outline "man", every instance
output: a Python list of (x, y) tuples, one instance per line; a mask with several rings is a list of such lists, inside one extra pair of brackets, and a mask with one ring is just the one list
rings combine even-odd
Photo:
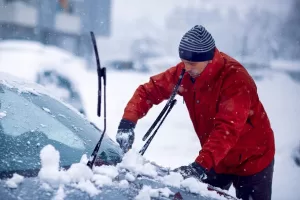
[(185, 68), (186, 72), (182, 80), (178, 94), (182, 96), (185, 102), (196, 133), (202, 146), (198, 156), (192, 164), (175, 169), (185, 178), (192, 176), (208, 184), (228, 190), (232, 183), (236, 190), (236, 197), (244, 199), (262, 199), (266, 200), (271, 199), (275, 148), (273, 132), (267, 115), (257, 93), (257, 89), (254, 81), (243, 66), (231, 57), (221, 52), (216, 48), (214, 39), (208, 31), (202, 26), (197, 25), (187, 32), (180, 41), (179, 48), (180, 63), (159, 74), (152, 76), (149, 82), (139, 86), (125, 108), (125, 112), (118, 128), (117, 141), (125, 153), (131, 148), (134, 140), (134, 129), (138, 120), (145, 116), (151, 107), (169, 98), (174, 86), (178, 80), (181, 70)]

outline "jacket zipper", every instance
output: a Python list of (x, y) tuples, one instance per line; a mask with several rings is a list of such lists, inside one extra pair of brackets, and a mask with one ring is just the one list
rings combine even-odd
[(196, 126), (198, 130), (198, 125), (196, 117), (196, 93), (194, 89), (194, 96), (193, 94), (194, 98), (194, 103), (193, 101), (194, 109), (193, 107), (194, 115), (194, 119), (197, 126)]
[(254, 127), (254, 126), (249, 117), (247, 120), (247, 122), (253, 129)]

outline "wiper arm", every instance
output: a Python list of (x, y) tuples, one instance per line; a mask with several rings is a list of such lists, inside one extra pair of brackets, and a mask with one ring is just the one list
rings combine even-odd
[(99, 118), (101, 116), (101, 112), (102, 84), (102, 79), (103, 77), (104, 87), (104, 129), (101, 136), (92, 153), (87, 164), (91, 169), (94, 164), (96, 158), (99, 150), (106, 131), (106, 69), (105, 67), (101, 68), (99, 56), (97, 46), (96, 40), (93, 32), (90, 32), (93, 45), (95, 54), (97, 67), (98, 83), (98, 97), (97, 114)]
[(146, 133), (143, 138), (143, 141), (145, 141), (149, 136), (158, 123), (159, 123), (158, 127), (156, 129), (149, 139), (146, 142), (142, 148), (139, 152), (143, 156), (145, 152), (156, 134), (158, 130), (176, 103), (177, 101), (178, 100), (174, 99), (177, 93), (182, 80), (185, 72), (187, 70), (183, 69), (182, 69), (179, 79), (173, 90), (169, 99), (159, 115)]

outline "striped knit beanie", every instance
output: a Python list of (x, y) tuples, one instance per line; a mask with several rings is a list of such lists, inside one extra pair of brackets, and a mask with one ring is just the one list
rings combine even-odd
[(212, 60), (214, 56), (215, 44), (215, 42), (212, 36), (204, 27), (200, 25), (196, 25), (190, 30), (186, 33), (185, 33), (180, 42), (179, 47), (179, 55), (181, 59), (187, 60), (193, 62), (200, 62), (205, 61)]

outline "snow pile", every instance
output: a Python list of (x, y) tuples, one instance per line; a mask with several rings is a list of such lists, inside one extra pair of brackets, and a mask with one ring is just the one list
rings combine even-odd
[(0, 119), (4, 118), (6, 115), (6, 111), (2, 112), (0, 112)]
[(126, 180), (131, 182), (135, 180), (135, 177), (130, 173), (126, 173), (125, 178)]
[(170, 172), (170, 174), (165, 176), (160, 179), (161, 181), (167, 185), (173, 186), (175, 187), (179, 187), (181, 186), (181, 182), (184, 180), (181, 174), (180, 173)]
[[(203, 183), (198, 180), (194, 178), (190, 178), (184, 179), (180, 173), (172, 172), (170, 172), (170, 174), (159, 178), (160, 181), (167, 185), (179, 188), (182, 188), (192, 193), (198, 194), (202, 196), (215, 198), (218, 199), (227, 199), (222, 197), (220, 195), (213, 191), (210, 191), (207, 189), (208, 185), (204, 183)], [(223, 191), (226, 193), (228, 193), (228, 191)]]
[(167, 188), (164, 188), (152, 189), (150, 186), (144, 185), (142, 189), (136, 197), (135, 200), (151, 200), (151, 197), (158, 198), (159, 196), (168, 197), (171, 195), (174, 195), (174, 193)]
[(55, 200), (65, 200), (63, 199), (67, 196), (66, 195), (64, 191), (64, 186), (62, 185), (60, 185), (58, 189), (54, 198), (52, 199)]
[[(208, 185), (201, 182), (194, 178), (189, 178), (184, 180), (180, 173), (170, 172), (170, 174), (163, 176), (159, 176), (155, 166), (150, 163), (137, 152), (131, 149), (124, 156), (123, 161), (119, 164), (117, 166), (120, 170), (125, 169), (129, 170), (125, 177), (129, 182), (134, 181), (137, 175), (144, 175), (149, 176), (167, 185), (179, 188), (183, 188), (190, 192), (204, 196), (211, 197), (218, 199), (225, 199), (225, 197), (220, 197), (220, 195), (215, 192), (207, 190)], [(158, 197), (157, 195), (161, 194), (162, 196), (169, 197), (169, 195), (174, 194), (167, 188), (152, 189), (150, 186), (144, 186), (140, 192), (136, 199), (150, 199), (150, 197)]]
[(104, 165), (100, 167), (95, 166), (97, 167), (94, 168), (94, 172), (98, 174), (105, 175), (113, 179), (118, 175), (118, 169), (114, 166), (110, 166)]
[(82, 161), (87, 160), (87, 156), (83, 155), (80, 162), (72, 164), (67, 171), (63, 169), (60, 169), (59, 165), (60, 159), (60, 155), (58, 151), (51, 145), (47, 145), (42, 149), (40, 153), (41, 165), (41, 169), (39, 172), (38, 177), (53, 185), (57, 185), (60, 183), (81, 182), (79, 181), (89, 180), (92, 176), (93, 174), (91, 170), (86, 166), (86, 161), (85, 163)]
[(96, 174), (95, 174), (92, 179), (95, 184), (96, 185), (100, 187), (103, 187), (105, 185), (109, 186), (113, 184), (112, 179), (109, 177), (104, 175)]
[(156, 167), (153, 165), (143, 157), (137, 152), (134, 150), (129, 150), (124, 156), (122, 162), (118, 164), (118, 167), (122, 168), (127, 169), (137, 175), (142, 175), (149, 176), (153, 178), (157, 177), (158, 174), (156, 170)]
[(121, 180), (119, 183), (118, 187), (123, 188), (128, 188), (129, 186), (129, 182), (126, 180)]
[(82, 156), (80, 162), (81, 163), (86, 164), (89, 160), (86, 154), (85, 154), (83, 155)]
[(12, 178), (11, 178), (6, 181), (6, 185), (10, 188), (17, 188), (20, 183), (24, 180), (24, 177), (18, 174), (14, 173)]
[(96, 188), (94, 184), (89, 180), (85, 181), (80, 181), (79, 183), (75, 183), (70, 186), (72, 186), (76, 188), (82, 190), (80, 191), (85, 192), (87, 193), (92, 197), (99, 194), (100, 192), (100, 190)]
[[(72, 164), (68, 170), (62, 169), (59, 168), (60, 154), (52, 145), (47, 145), (40, 151), (41, 164), (42, 166), (38, 176), (43, 183), (41, 187), (42, 188), (47, 191), (53, 191), (53, 188), (57, 188), (54, 198), (58, 200), (63, 199), (67, 196), (67, 192), (65, 190), (65, 185), (75, 188), (87, 193), (92, 197), (101, 193), (100, 188), (104, 186), (114, 186), (122, 188), (128, 188), (130, 183), (131, 182), (135, 181), (138, 175), (144, 175), (149, 176), (168, 185), (174, 186), (180, 188), (184, 188), (188, 191), (202, 195), (211, 197), (220, 198), (220, 196), (213, 192), (207, 190), (207, 185), (201, 183), (195, 179), (190, 178), (183, 181), (183, 177), (178, 173), (171, 173), (163, 177), (159, 176), (156, 170), (156, 167), (148, 162), (138, 153), (132, 150), (131, 150), (124, 155), (123, 161), (115, 166), (102, 165), (101, 167), (95, 166), (92, 171), (86, 164), (88, 160), (86, 155), (83, 155), (80, 162)], [(142, 199), (151, 199), (151, 197), (160, 197), (158, 196), (168, 197), (175, 194), (167, 187), (153, 189), (145, 184), (136, 197), (137, 200)], [(116, 178), (121, 172), (125, 172), (125, 180), (118, 181)]]
[(42, 167), (38, 175), (39, 178), (54, 187), (59, 186), (59, 190), (61, 190), (57, 196), (63, 196), (62, 193), (63, 188), (61, 186), (67, 184), (86, 192), (91, 196), (99, 194), (101, 192), (90, 182), (94, 175), (92, 171), (88, 166), (83, 163), (78, 163), (72, 164), (68, 170), (59, 170), (59, 164), (60, 156), (58, 151), (51, 145), (47, 145), (42, 149), (40, 154), (41, 162)]
[[(207, 189), (208, 185), (201, 182), (194, 178), (187, 178), (181, 182), (181, 186), (189, 191), (193, 193), (199, 194), (202, 196), (210, 197), (219, 199), (223, 199), (225, 200), (228, 199), (223, 196), (221, 196), (215, 192), (210, 191)], [(222, 190), (221, 189), (219, 190), (225, 192), (223, 193), (228, 193), (228, 191)]]
[(67, 178), (71, 177), (70, 178), (70, 182), (79, 182), (86, 181), (90, 180), (93, 176), (93, 172), (92, 171), (87, 165), (80, 163), (74, 163), (76, 164), (72, 164), (70, 168), (66, 171)]
[(42, 149), (40, 153), (41, 163), (42, 168), (41, 169), (38, 175), (42, 180), (46, 180), (44, 181), (51, 183), (49, 184), (54, 184), (58, 182), (60, 177), (59, 168), (59, 162), (60, 156), (58, 151), (54, 149), (54, 147), (50, 145), (48, 145)]
[[(63, 199), (67, 194), (64, 190), (64, 184), (78, 189), (89, 194), (92, 197), (100, 193), (102, 191), (98, 188), (105, 186), (110, 186), (114, 185), (123, 188), (127, 188), (130, 182), (134, 181), (137, 175), (143, 174), (150, 176), (157, 177), (156, 167), (148, 163), (137, 153), (133, 151), (129, 151), (125, 156), (123, 161), (116, 166), (108, 166), (104, 165), (99, 167), (95, 166), (92, 171), (86, 164), (88, 160), (86, 155), (83, 155), (79, 163), (72, 164), (68, 170), (60, 169), (59, 167), (60, 153), (51, 145), (47, 145), (40, 151), (41, 164), (42, 166), (38, 176), (43, 183), (41, 187), (47, 191), (51, 191), (51, 187), (57, 187), (58, 189), (54, 199)], [(146, 196), (153, 197), (157, 197), (160, 195), (168, 197), (172, 193), (168, 188), (152, 189), (147, 185), (136, 198), (139, 199)], [(126, 173), (125, 178), (127, 180), (116, 181), (115, 178), (119, 175), (119, 171), (123, 171), (127, 169), (131, 171)]]
[(114, 166), (110, 166), (102, 165), (104, 166), (96, 167), (94, 169), (94, 173), (95, 173), (93, 177), (92, 176), (92, 180), (97, 186), (102, 187), (105, 185), (109, 186), (112, 185), (113, 185), (113, 179), (115, 179), (119, 174), (118, 169)]
[(195, 193), (201, 193), (201, 191), (206, 189), (207, 187), (207, 185), (206, 185), (202, 183), (201, 183), (194, 178), (188, 178), (184, 180), (181, 183), (181, 185), (185, 188), (187, 188), (190, 192)]

